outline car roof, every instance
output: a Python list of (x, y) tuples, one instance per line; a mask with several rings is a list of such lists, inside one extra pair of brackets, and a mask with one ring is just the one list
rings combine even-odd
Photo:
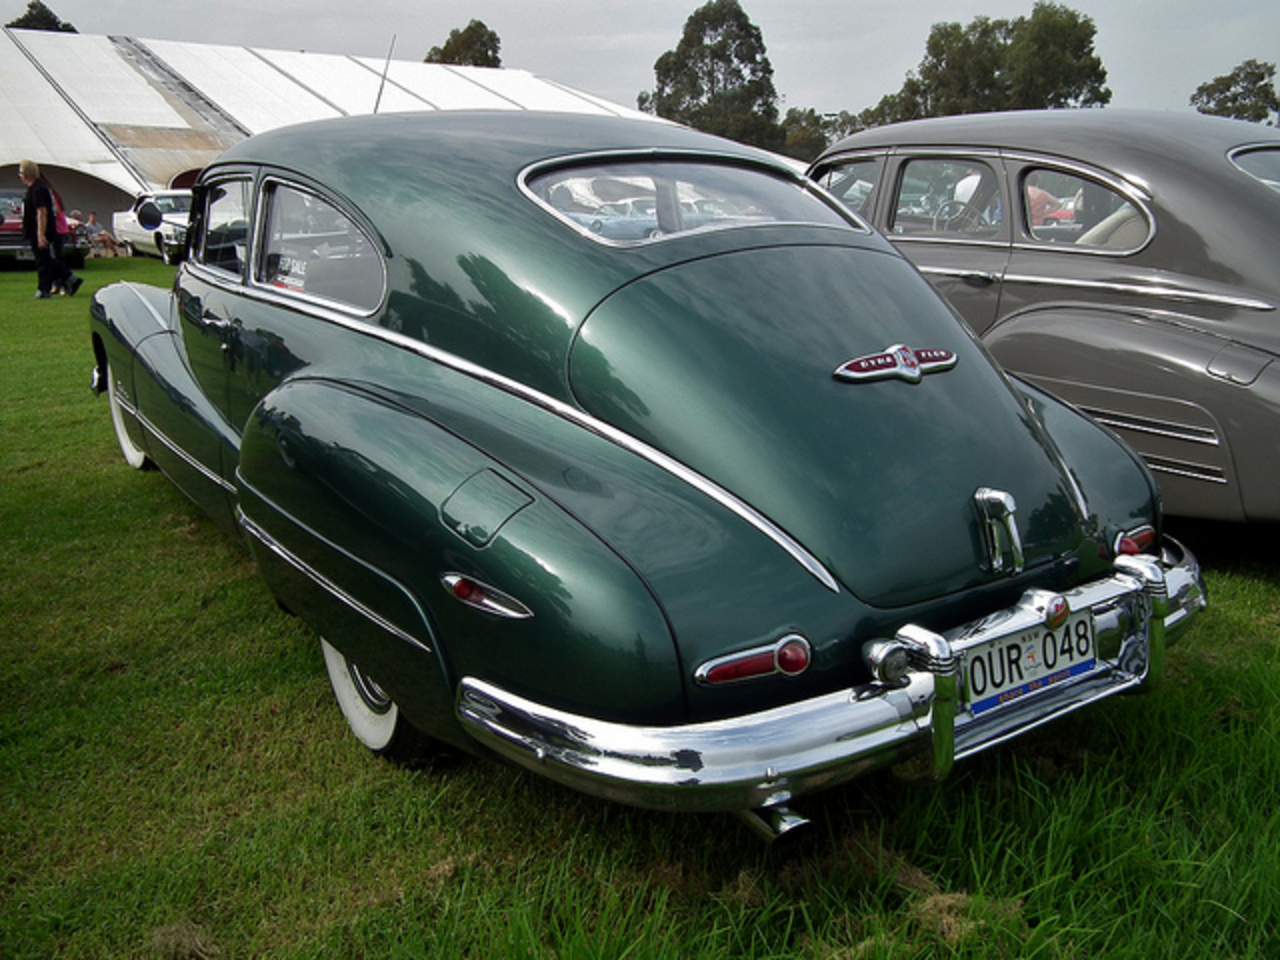
[(1280, 144), (1280, 131), (1255, 124), (1187, 111), (1182, 113), (1105, 108), (999, 112), (924, 119), (873, 128), (847, 137), (825, 152), (824, 157), (856, 149), (897, 146), (950, 146), (1031, 151), (1071, 157), (1085, 157), (1095, 163), (1117, 169), (1140, 168), (1155, 149), (1162, 158), (1196, 157), (1198, 161), (1219, 160), (1233, 149), (1250, 144)]
[[(365, 163), (384, 170), (395, 168), (453, 170), (470, 175), (499, 170), (504, 181), (537, 161), (594, 152), (663, 150), (703, 152), (766, 162), (789, 171), (772, 154), (664, 121), (531, 111), (490, 110), (421, 112), (341, 118), (296, 125), (261, 134), (233, 146), (221, 156), (219, 163), (276, 164), (303, 172), (312, 171), (328, 184), (351, 179), (351, 173)], [(341, 158), (325, 152), (324, 145), (341, 146)]]

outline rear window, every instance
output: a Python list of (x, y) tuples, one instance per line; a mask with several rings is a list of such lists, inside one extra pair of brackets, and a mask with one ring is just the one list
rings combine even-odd
[(1273, 190), (1280, 192), (1280, 148), (1259, 148), (1237, 152), (1231, 159), (1238, 168), (1257, 179)]
[(558, 168), (533, 174), (525, 184), (535, 198), (576, 229), (602, 242), (622, 243), (641, 242), (701, 230), (775, 223), (802, 223), (849, 227), (851, 221), (797, 181), (756, 168), (706, 162), (649, 160), (602, 163)]

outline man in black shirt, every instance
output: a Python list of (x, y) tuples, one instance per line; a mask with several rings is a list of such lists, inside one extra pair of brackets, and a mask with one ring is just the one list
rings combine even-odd
[(71, 272), (62, 259), (62, 239), (57, 230), (57, 209), (55, 205), (55, 194), (49, 182), (41, 176), (38, 165), (32, 160), (22, 160), (19, 169), (20, 176), (27, 188), (24, 198), (23, 219), (23, 234), (30, 244), (36, 260), (38, 273), (38, 288), (35, 299), (48, 299), (55, 284), (61, 286), (68, 295), (75, 295), (83, 280)]

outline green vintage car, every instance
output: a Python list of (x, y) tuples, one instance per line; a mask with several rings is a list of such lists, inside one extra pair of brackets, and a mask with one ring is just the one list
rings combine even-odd
[[(209, 513), (245, 536), (275, 597), (317, 630), (338, 702), (358, 738), (377, 753), (405, 760), (442, 745), (501, 756), (582, 791), (655, 809), (740, 811), (769, 835), (800, 822), (792, 798), (890, 764), (941, 778), (953, 762), (1096, 700), (1158, 679), (1165, 650), (1205, 604), (1195, 559), (1162, 534), (1159, 500), (1149, 471), (1121, 441), (1039, 390), (1007, 378), (911, 265), (841, 205), (771, 156), (673, 125), (642, 120), (477, 112), (351, 118), (279, 130), (240, 143), (204, 172), (195, 191), (188, 255), (170, 291), (121, 283), (100, 291), (91, 310), (96, 390), (107, 393), (120, 446), (133, 467), (157, 466)], [(591, 229), (590, 210), (651, 201), (658, 231), (629, 240)]]

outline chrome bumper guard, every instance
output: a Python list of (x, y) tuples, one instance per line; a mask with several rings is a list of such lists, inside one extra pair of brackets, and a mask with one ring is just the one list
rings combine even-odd
[(911, 668), (896, 685), (873, 683), (748, 715), (707, 722), (664, 727), (637, 726), (594, 719), (543, 706), (471, 676), (460, 681), (456, 709), (463, 726), (475, 739), (504, 757), (575, 789), (641, 807), (688, 811), (743, 810), (785, 804), (794, 797), (828, 787), (880, 767), (903, 764), (906, 772), (941, 780), (954, 762), (1113, 694), (1155, 682), (1163, 673), (1166, 647), (1184, 632), (1207, 601), (1199, 567), (1191, 553), (1169, 540), (1163, 557), (1119, 557), (1110, 576), (1063, 593), (1073, 611), (1092, 611), (1098, 662), (1092, 671), (975, 717), (966, 705), (965, 651), (989, 640), (1043, 622), (1045, 603), (1056, 594), (1029, 590), (1015, 607), (939, 634), (908, 623), (893, 638), (908, 648)]

